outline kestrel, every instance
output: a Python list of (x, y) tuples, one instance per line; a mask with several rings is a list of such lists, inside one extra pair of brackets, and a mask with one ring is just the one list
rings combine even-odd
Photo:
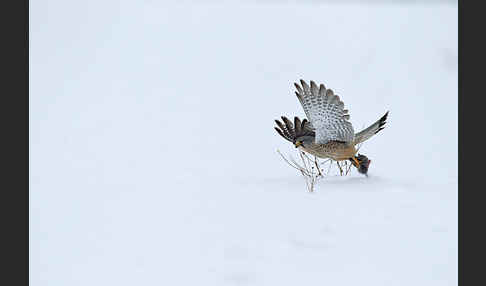
[(332, 90), (327, 88), (321, 83), (319, 87), (312, 81), (310, 81), (310, 86), (304, 81), (300, 79), (301, 87), (298, 83), (294, 83), (296, 90), (296, 94), (303, 108), (307, 118), (302, 121), (296, 116), (293, 123), (282, 115), (283, 124), (279, 120), (275, 120), (277, 125), (276, 130), (282, 137), (291, 142), (299, 149), (320, 158), (330, 158), (337, 161), (350, 160), (360, 173), (367, 175), (369, 165), (371, 161), (364, 155), (359, 154), (356, 156), (357, 151), (356, 145), (367, 140), (384, 128), (388, 114), (388, 112), (373, 124), (361, 131), (355, 134), (352, 124), (349, 121), (350, 116), (339, 96), (334, 94)]

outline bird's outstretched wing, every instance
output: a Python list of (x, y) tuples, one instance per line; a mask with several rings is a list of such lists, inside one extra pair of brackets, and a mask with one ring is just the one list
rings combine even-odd
[(365, 129), (355, 134), (354, 143), (355, 145), (364, 142), (384, 128), (385, 123), (389, 112), (386, 112), (384, 116), (383, 116), (378, 120), (374, 123)]
[(294, 124), (289, 119), (284, 116), (281, 117), (283, 124), (279, 120), (275, 120), (278, 127), (275, 127), (275, 130), (285, 139), (292, 143), (295, 143), (297, 138), (304, 136), (308, 136), (315, 137), (315, 133), (310, 127), (309, 121), (305, 118), (302, 122), (299, 117), (294, 117)]
[(352, 125), (349, 121), (349, 116), (348, 111), (344, 109), (344, 103), (340, 100), (339, 96), (335, 95), (331, 89), (326, 89), (322, 83), (319, 87), (312, 81), (310, 81), (310, 86), (304, 81), (300, 79), (301, 87), (298, 83), (294, 83), (297, 90), (296, 94), (312, 127), (315, 131), (316, 135), (316, 143), (320, 144), (324, 144), (330, 141), (354, 142), (354, 130)]

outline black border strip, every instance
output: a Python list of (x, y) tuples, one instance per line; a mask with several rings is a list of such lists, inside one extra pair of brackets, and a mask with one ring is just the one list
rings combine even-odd
[(0, 280), (2, 285), (28, 285), (29, 277), (28, 249), (29, 245), (29, 170), (28, 166), (29, 160), (29, 121), (29, 84), (29, 0), (22, 1), (3, 1), (0, 5), (1, 16), (0, 20), (2, 32), (2, 58), (1, 73), (2, 93), (0, 97), (1, 146), (2, 154), (1, 160), (2, 172), (0, 177), (2, 181), (0, 190), (2, 207), (0, 207), (2, 247), (2, 276)]

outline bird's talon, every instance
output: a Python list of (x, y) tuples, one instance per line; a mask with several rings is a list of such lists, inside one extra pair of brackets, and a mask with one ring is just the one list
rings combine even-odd
[(352, 158), (355, 164), (355, 167), (359, 168), (360, 165), (358, 160), (354, 157)]

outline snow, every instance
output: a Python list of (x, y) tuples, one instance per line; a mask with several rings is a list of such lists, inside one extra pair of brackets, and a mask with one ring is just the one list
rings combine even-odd
[[(379, 2), (372, 5), (317, 3), (183, 3), (148, 1), (31, 1), (30, 5), (30, 285), (428, 285), (457, 285), (457, 3), (391, 5)], [(368, 179), (355, 171), (348, 177), (331, 176), (318, 182), (315, 193), (307, 193), (303, 177), (283, 162), (276, 150), (293, 155), (296, 149), (273, 130), (273, 120), (282, 116), (305, 116), (294, 94), (293, 82), (302, 78), (324, 84), (341, 97), (350, 113), (355, 130), (359, 131), (390, 111), (386, 128), (364, 144), (360, 152), (372, 159)]]

